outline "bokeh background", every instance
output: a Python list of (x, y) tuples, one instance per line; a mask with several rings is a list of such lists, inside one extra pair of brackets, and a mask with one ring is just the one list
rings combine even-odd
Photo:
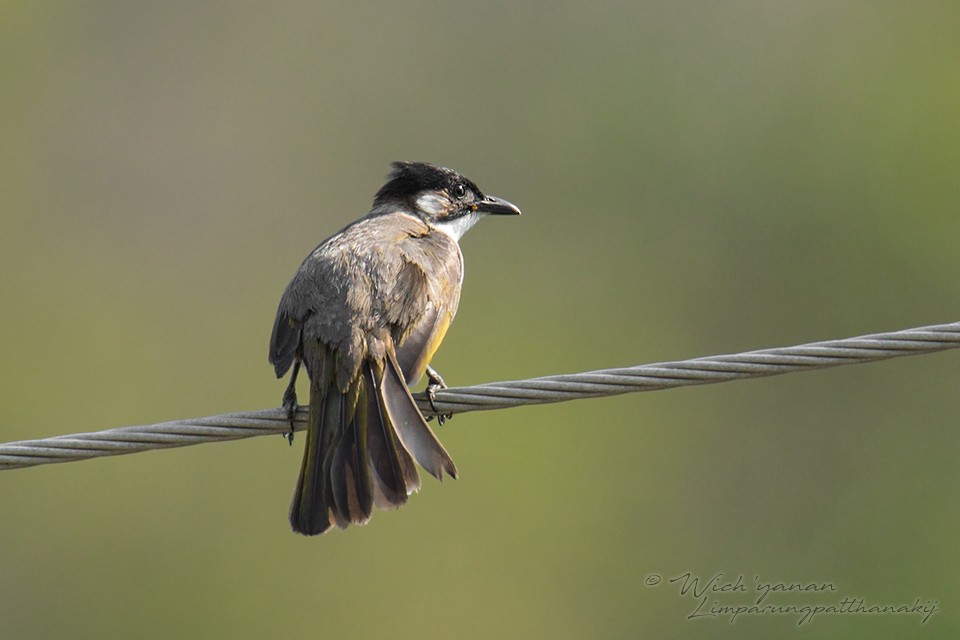
[[(303, 257), (325, 237), (366, 210), (392, 159), (425, 159), (460, 169), (487, 191), (519, 203), (523, 218), (487, 220), (463, 240), (468, 272), (459, 316), (433, 364), (455, 385), (735, 352), (958, 320), (960, 260), (960, 7), (947, 3), (851, 2), (464, 3), (0, 1), (0, 369), (2, 442), (276, 406), (283, 390), (265, 359), (279, 293)], [(401, 511), (376, 513), (370, 525), (309, 540), (290, 534), (285, 517), (303, 445), (265, 438), (8, 472), (0, 476), (0, 634), (4, 638), (530, 637), (581, 638), (958, 637), (958, 531), (960, 359), (948, 353), (755, 381), (460, 416), (439, 432), (462, 472), (456, 482), (432, 481)], [(822, 616), (798, 628), (796, 614), (687, 620), (700, 601), (668, 579), (688, 573), (704, 580), (834, 584), (836, 593), (770, 595), (767, 604), (829, 604), (856, 595), (873, 604), (935, 603), (940, 610), (923, 626), (919, 616)], [(707, 606), (750, 602), (754, 594), (710, 594)]]

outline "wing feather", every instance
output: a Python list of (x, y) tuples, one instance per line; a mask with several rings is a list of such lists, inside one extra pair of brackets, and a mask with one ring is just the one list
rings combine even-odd
[(418, 464), (438, 479), (442, 480), (444, 471), (456, 479), (457, 475), (456, 466), (421, 414), (405, 382), (391, 345), (387, 349), (387, 358), (381, 391), (384, 407), (403, 445), (407, 449)]

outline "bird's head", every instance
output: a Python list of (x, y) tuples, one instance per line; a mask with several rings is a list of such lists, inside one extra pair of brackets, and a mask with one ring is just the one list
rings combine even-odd
[(394, 162), (388, 180), (375, 196), (374, 208), (398, 208), (416, 215), (429, 225), (447, 233), (457, 240), (484, 215), (520, 215), (520, 210), (510, 202), (497, 197), (484, 195), (473, 181), (450, 169), (423, 162)]

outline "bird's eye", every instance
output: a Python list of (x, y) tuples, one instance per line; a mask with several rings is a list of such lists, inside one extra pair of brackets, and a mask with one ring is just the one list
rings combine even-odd
[(454, 194), (456, 198), (461, 199), (465, 198), (467, 194), (467, 190), (463, 184), (457, 184), (454, 189)]

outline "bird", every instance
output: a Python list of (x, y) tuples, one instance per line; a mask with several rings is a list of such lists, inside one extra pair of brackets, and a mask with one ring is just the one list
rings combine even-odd
[(294, 532), (309, 536), (370, 521), (374, 505), (382, 509), (400, 508), (421, 485), (416, 464), (441, 481), (445, 474), (457, 478), (456, 466), (416, 405), (410, 390), (426, 372), (429, 378), (428, 397), (446, 385), (429, 364), (457, 312), (464, 272), (459, 240), (466, 231), (486, 215), (520, 215), (519, 207), (503, 199), (484, 194), (473, 181), (453, 170), (426, 162), (394, 162), (385, 184), (376, 192), (370, 212), (323, 241), (304, 259), (281, 296), (270, 340), (269, 359), (279, 380), (293, 369), (282, 402), (292, 426), (297, 407), (296, 380), (302, 364), (310, 380), (306, 444), (288, 519)]

